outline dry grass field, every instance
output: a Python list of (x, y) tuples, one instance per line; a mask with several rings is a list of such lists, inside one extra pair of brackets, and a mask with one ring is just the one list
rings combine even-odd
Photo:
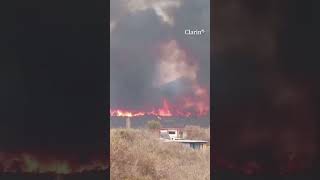
[[(210, 180), (210, 149), (196, 150), (174, 143), (165, 143), (160, 141), (158, 131), (154, 131), (145, 129), (111, 129), (111, 141), (110, 139), (111, 145), (110, 159), (111, 165), (111, 179), (114, 180)], [(207, 139), (210, 137), (208, 133), (207, 134)], [(205, 132), (210, 132), (207, 129)], [(203, 136), (205, 134), (199, 133)]]

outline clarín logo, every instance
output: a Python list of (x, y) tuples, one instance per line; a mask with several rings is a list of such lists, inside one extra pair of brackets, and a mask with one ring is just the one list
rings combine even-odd
[(194, 30), (188, 29), (185, 30), (185, 35), (202, 35), (206, 32), (205, 31), (204, 29), (199, 30), (197, 29)]

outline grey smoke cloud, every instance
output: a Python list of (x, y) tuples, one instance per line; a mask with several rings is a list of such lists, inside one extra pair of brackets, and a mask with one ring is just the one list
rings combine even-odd
[(158, 17), (162, 22), (163, 23), (168, 25), (173, 26), (175, 22), (174, 18), (174, 14), (175, 10), (181, 6), (182, 2), (182, 0), (131, 0), (119, 0), (117, 1), (112, 1), (111, 4), (111, 11), (110, 28), (110, 32), (113, 32), (114, 30), (117, 26), (118, 21), (120, 21), (128, 16), (133, 16), (139, 13), (150, 10), (154, 12), (153, 13), (157, 15)]
[(179, 46), (175, 40), (172, 40), (165, 44), (161, 47), (160, 52), (161, 56), (159, 57), (159, 61), (157, 64), (158, 70), (158, 76), (155, 82), (156, 87), (157, 86), (161, 86), (170, 82), (175, 81), (180, 78), (186, 78), (192, 81), (196, 79), (197, 75), (198, 67), (194, 64), (188, 63), (188, 56)]
[[(149, 105), (154, 105), (162, 102), (159, 100), (169, 92), (178, 93), (184, 89), (193, 89), (187, 85), (191, 83), (180, 83), (180, 78), (185, 78), (188, 73), (183, 70), (172, 79), (177, 79), (170, 88), (165, 90), (167, 86), (159, 87), (155, 86), (159, 77), (159, 59), (164, 56), (161, 52), (161, 45), (175, 42), (179, 48), (180, 56), (187, 55), (186, 59), (193, 60), (197, 67), (196, 78), (200, 85), (208, 88), (210, 83), (210, 28), (210, 11), (209, 0), (200, 0), (196, 1), (190, 0), (154, 0), (150, 1), (144, 0), (111, 0), (110, 48), (110, 68), (111, 72), (110, 85), (110, 92), (111, 108), (116, 108), (139, 109)], [(205, 29), (206, 33), (202, 36), (193, 37), (184, 35), (184, 29)], [(185, 67), (192, 69), (190, 65), (185, 65)], [(162, 63), (162, 71), (164, 68), (165, 63)], [(192, 77), (192, 71), (188, 74)]]

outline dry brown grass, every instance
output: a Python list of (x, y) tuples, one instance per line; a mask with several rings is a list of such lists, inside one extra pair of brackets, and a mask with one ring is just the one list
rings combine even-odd
[(210, 141), (210, 128), (202, 128), (198, 126), (189, 125), (184, 128), (184, 132), (185, 130), (187, 134), (187, 139), (191, 139), (202, 140)]
[(201, 150), (194, 150), (175, 143), (165, 143), (160, 141), (157, 133), (153, 133), (147, 130), (125, 129), (111, 129), (111, 150), (110, 154), (111, 168), (111, 179), (114, 180), (210, 180), (210, 154), (209, 149)]

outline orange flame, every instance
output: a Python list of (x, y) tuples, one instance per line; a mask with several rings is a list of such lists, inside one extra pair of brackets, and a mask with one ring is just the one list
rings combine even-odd
[[(199, 116), (203, 116), (207, 115), (209, 111), (209, 107), (207, 102), (201, 99), (197, 101), (191, 98), (184, 98), (183, 100), (183, 104), (176, 106), (171, 105), (169, 101), (166, 99), (163, 100), (162, 107), (158, 108), (153, 108), (152, 110), (148, 111), (132, 111), (117, 109), (111, 109), (110, 111), (110, 115), (114, 117), (135, 117), (149, 115), (161, 117), (170, 117), (174, 116), (189, 117), (193, 115)], [(190, 112), (190, 109), (193, 109), (194, 113)]]
[(111, 110), (110, 113), (111, 116), (125, 117), (129, 117), (142, 116), (146, 114), (143, 112), (132, 112), (118, 109), (116, 110)]
[(150, 111), (145, 112), (133, 111), (122, 110), (118, 109), (114, 110), (111, 109), (110, 111), (110, 115), (112, 116), (123, 117), (132, 117), (148, 115), (160, 116), (164, 117), (168, 117), (172, 116), (172, 113), (171, 113), (169, 104), (167, 100), (165, 98), (163, 101), (163, 105), (162, 107), (158, 109), (154, 109)]

